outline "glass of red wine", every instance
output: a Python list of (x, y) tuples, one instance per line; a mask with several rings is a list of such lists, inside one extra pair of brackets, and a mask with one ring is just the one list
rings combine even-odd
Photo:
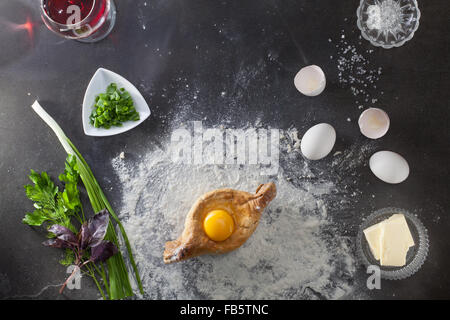
[(113, 0), (41, 0), (41, 15), (44, 22), (50, 30), (68, 39), (75, 39), (82, 42), (90, 43), (99, 41), (105, 38), (113, 29), (116, 17), (116, 12), (115, 5)]

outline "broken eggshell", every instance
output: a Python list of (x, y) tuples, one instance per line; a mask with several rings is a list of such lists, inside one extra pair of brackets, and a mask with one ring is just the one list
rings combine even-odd
[(369, 161), (369, 166), (374, 175), (384, 182), (392, 184), (397, 184), (402, 182), (408, 178), (410, 170), (409, 166), (406, 160), (400, 155), (394, 152), (390, 151), (379, 151), (372, 155)]
[(321, 68), (316, 65), (311, 65), (303, 68), (297, 73), (294, 79), (294, 84), (298, 91), (307, 96), (316, 96), (323, 92), (325, 88), (326, 82), (326, 78), (324, 73)]
[(377, 108), (369, 108), (363, 112), (360, 116), (358, 122), (360, 129), (361, 133), (365, 136), (371, 139), (376, 139), (380, 138), (386, 134), (389, 128), (390, 124), (390, 120), (387, 114), (384, 110)]

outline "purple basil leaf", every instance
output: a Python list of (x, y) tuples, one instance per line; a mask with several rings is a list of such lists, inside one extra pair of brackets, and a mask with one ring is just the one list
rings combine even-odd
[(95, 215), (85, 223), (81, 227), (79, 236), (80, 242), (80, 246), (83, 250), (89, 247), (94, 247), (98, 245), (102, 241), (105, 236), (107, 229), (109, 221), (109, 212), (105, 209)]
[(88, 227), (91, 235), (90, 246), (93, 247), (99, 245), (104, 238), (106, 234), (109, 221), (109, 212), (105, 209), (95, 215), (88, 223)]
[(64, 234), (57, 236), (57, 239), (59, 239), (67, 242), (74, 246), (78, 246), (78, 243), (77, 238), (73, 233), (71, 234)]
[(77, 245), (78, 241), (76, 235), (69, 229), (63, 226), (54, 224), (47, 230), (50, 232), (54, 234), (58, 239), (69, 242), (70, 243), (75, 246)]
[(103, 262), (118, 252), (117, 248), (112, 242), (103, 240), (98, 245), (91, 248), (91, 255), (90, 260), (95, 263), (98, 262)]
[(50, 239), (42, 243), (45, 246), (57, 248), (70, 248), (74, 247), (68, 242), (57, 238), (53, 239)]
[(83, 223), (80, 229), (78, 237), (79, 245), (80, 249), (84, 250), (85, 249), (90, 245), (91, 234), (90, 234), (87, 222)]

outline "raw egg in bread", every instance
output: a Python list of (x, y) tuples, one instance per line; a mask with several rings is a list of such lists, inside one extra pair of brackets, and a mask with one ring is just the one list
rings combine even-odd
[(276, 185), (272, 182), (259, 185), (254, 194), (242, 190), (220, 189), (208, 192), (197, 199), (186, 216), (184, 229), (179, 238), (166, 242), (163, 258), (166, 264), (185, 260), (205, 254), (223, 254), (236, 249), (243, 245), (256, 229), (263, 211), (276, 196)]
[(230, 237), (234, 230), (234, 220), (228, 212), (224, 210), (213, 210), (207, 214), (203, 222), (203, 228), (205, 232), (210, 239), (214, 241), (223, 241)]

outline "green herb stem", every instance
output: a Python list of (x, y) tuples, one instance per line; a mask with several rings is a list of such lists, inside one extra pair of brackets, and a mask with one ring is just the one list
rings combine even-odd
[[(128, 237), (124, 228), (120, 220), (113, 209), (103, 192), (94, 176), (91, 170), (84, 159), (80, 153), (69, 139), (68, 142), (80, 160), (85, 166), (89, 175), (91, 178), (90, 182), (94, 183), (94, 190), (97, 192), (106, 208), (110, 214), (116, 222), (119, 228), (129, 255), (129, 259), (132, 266), (139, 289), (141, 293), (143, 293), (143, 289), (137, 266), (134, 259)], [(104, 208), (103, 206), (100, 210)]]
[[(105, 299), (106, 301), (106, 297), (95, 275), (94, 271), (90, 268), (88, 264), (84, 266), (88, 269), (89, 273), (88, 273), (89, 275), (94, 281), (104, 301)], [(108, 290), (107, 283), (104, 283), (105, 288), (107, 291), (108, 297), (109, 295)], [(93, 264), (94, 266), (96, 265), (94, 264)]]

